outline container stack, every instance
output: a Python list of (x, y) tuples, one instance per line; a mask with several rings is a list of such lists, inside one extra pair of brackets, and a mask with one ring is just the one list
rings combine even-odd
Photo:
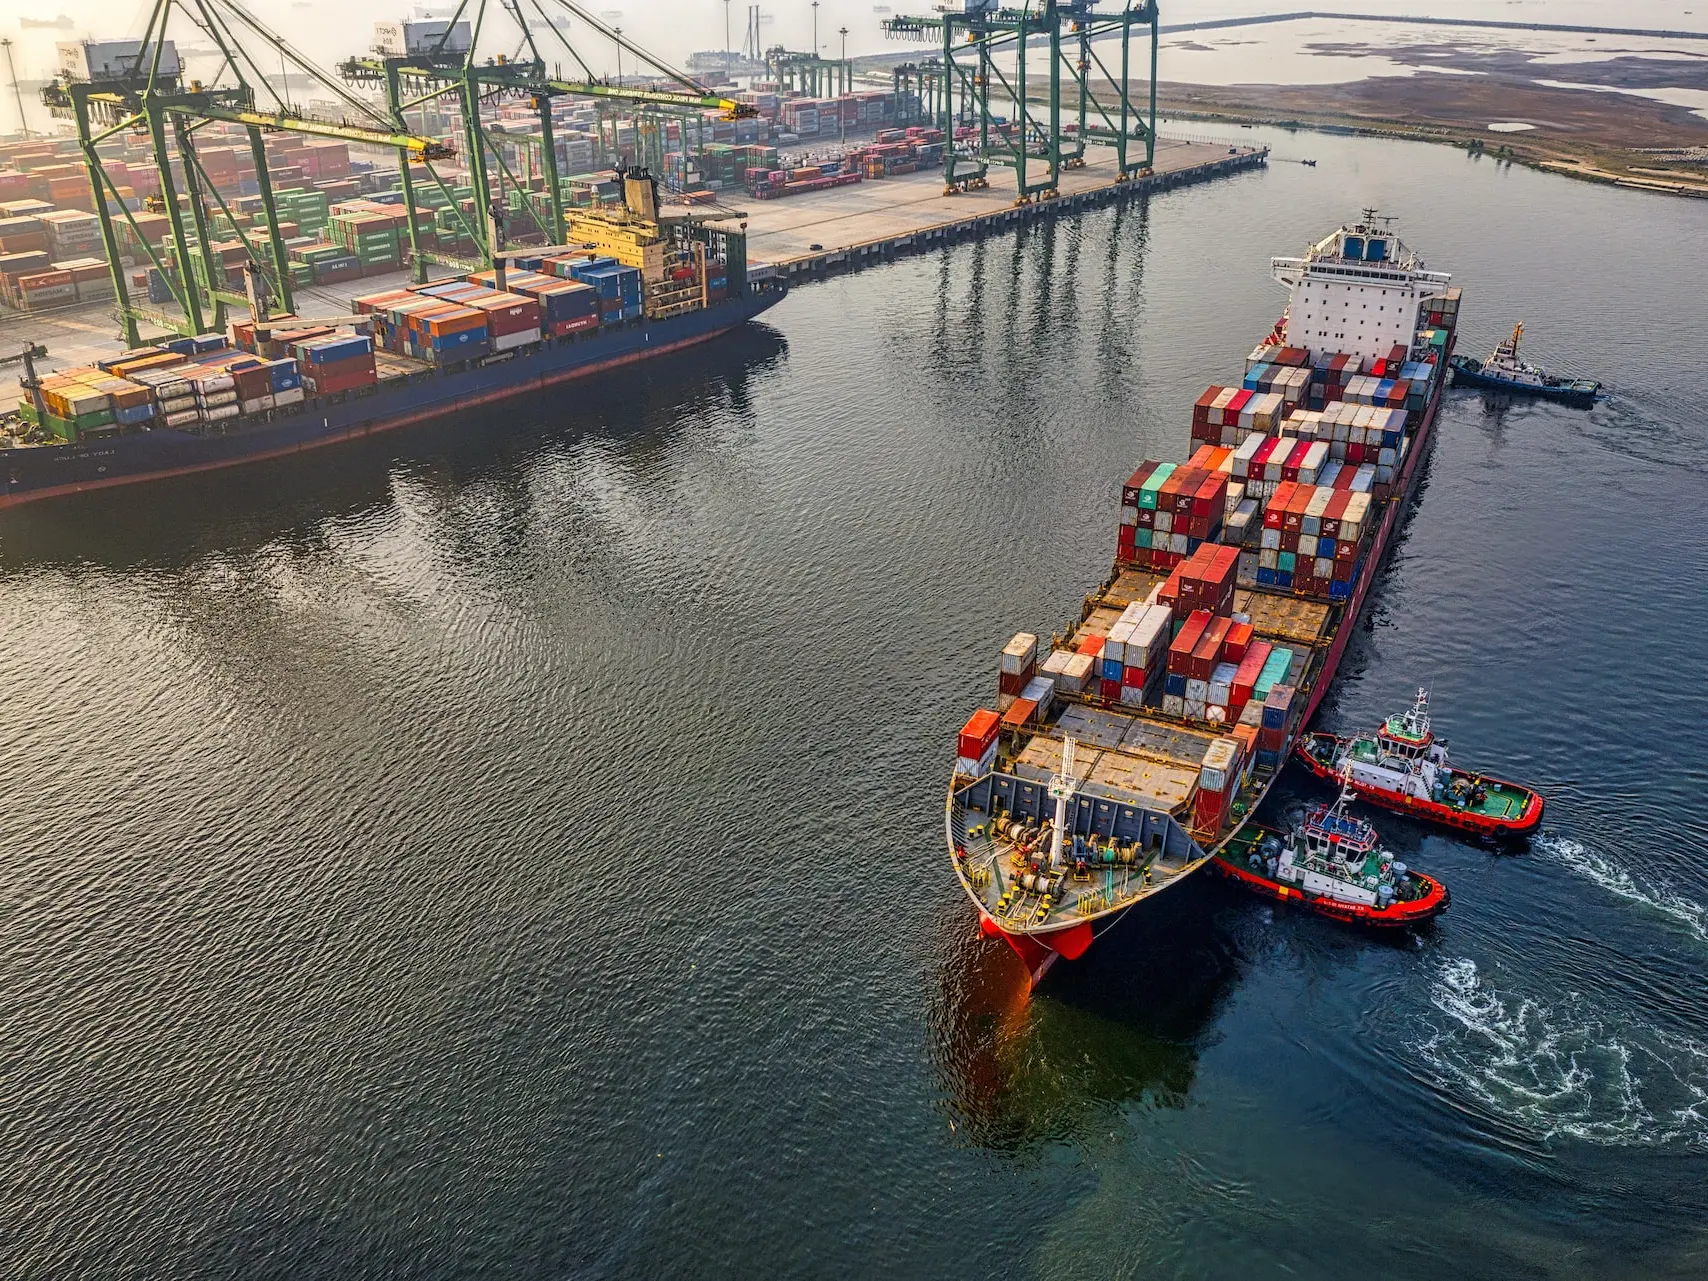
[(347, 392), (374, 385), (377, 380), (372, 339), (365, 335), (340, 333), (293, 344), (292, 350), (303, 376), (303, 385), (308, 394), (319, 396)]
[(1258, 583), (1332, 601), (1348, 600), (1361, 572), (1365, 550), (1374, 528), (1371, 492), (1295, 482), (1280, 482), (1265, 508), (1260, 540)]
[[(544, 336), (553, 337), (597, 328), (600, 322), (599, 297), (594, 286), (579, 280), (565, 279), (535, 271), (508, 271), (506, 275), (506, 291), (532, 299), (539, 305), (541, 330)], [(496, 274), (487, 271), (471, 274), (467, 280), (491, 288)]]
[(1098, 659), (1099, 695), (1104, 702), (1141, 706), (1163, 670), (1169, 643), (1173, 613), (1167, 606), (1134, 602), (1127, 607), (1104, 639)]
[(1211, 742), (1202, 759), (1194, 801), (1193, 828), (1202, 837), (1212, 837), (1220, 831), (1226, 820), (1230, 803), (1237, 791), (1240, 777), (1241, 743), (1232, 737), (1218, 737)]
[(1037, 673), (1036, 662), (1038, 639), (1035, 634), (1023, 632), (1015, 635), (1003, 650), (999, 662), (999, 696), (1004, 699), (1018, 698)]
[(1165, 570), (1174, 568), (1203, 543), (1217, 538), (1227, 511), (1227, 472), (1167, 463), (1145, 462), (1123, 486), (1121, 521), (1118, 533), (1117, 561), (1126, 565), (1137, 564)]
[(956, 772), (974, 777), (981, 777), (990, 771), (995, 761), (1001, 725), (999, 715), (987, 709), (978, 709), (962, 728), (958, 737)]

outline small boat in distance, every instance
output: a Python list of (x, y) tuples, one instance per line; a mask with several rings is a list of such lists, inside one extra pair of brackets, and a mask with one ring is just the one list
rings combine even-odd
[(1388, 718), (1375, 732), (1346, 738), (1318, 731), (1300, 737), (1294, 754), (1317, 777), (1349, 785), (1358, 798), (1393, 810), (1484, 837), (1519, 837), (1534, 831), (1541, 821), (1545, 801), (1538, 793), (1515, 784), (1450, 766), (1446, 741), (1437, 739), (1431, 730), (1427, 691), (1420, 689), (1410, 710)]
[(1301, 162), (1304, 166), (1313, 167), (1317, 167), (1317, 161), (1314, 159), (1302, 159)]
[(1526, 363), (1519, 356), (1519, 346), (1524, 326), (1520, 321), (1509, 338), (1499, 343), (1485, 362), (1467, 356), (1455, 354), (1449, 359), (1454, 386), (1472, 386), (1542, 397), (1585, 408), (1593, 406), (1600, 390), (1600, 382), (1587, 379), (1572, 379), (1550, 374), (1543, 368)]
[(1443, 883), (1412, 871), (1381, 846), (1373, 825), (1346, 812), (1354, 796), (1348, 785), (1332, 805), (1320, 805), (1309, 811), (1303, 822), (1285, 834), (1247, 825), (1217, 853), (1210, 864), (1218, 874), (1268, 898), (1297, 903), (1315, 913), (1343, 922), (1388, 930), (1422, 924), (1446, 911), (1452, 898)]

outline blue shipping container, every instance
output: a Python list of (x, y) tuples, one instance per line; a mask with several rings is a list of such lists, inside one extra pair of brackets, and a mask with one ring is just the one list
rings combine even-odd
[(1171, 696), (1184, 697), (1188, 681), (1186, 674), (1165, 673), (1164, 693)]

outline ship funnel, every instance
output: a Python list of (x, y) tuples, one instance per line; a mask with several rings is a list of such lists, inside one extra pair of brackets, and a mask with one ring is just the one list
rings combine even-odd
[(648, 223), (658, 223), (658, 207), (656, 182), (644, 167), (635, 167), (621, 171), (624, 204), (631, 216)]

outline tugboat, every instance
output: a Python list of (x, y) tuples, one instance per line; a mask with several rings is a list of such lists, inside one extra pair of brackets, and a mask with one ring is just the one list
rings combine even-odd
[(1319, 805), (1291, 832), (1284, 834), (1247, 825), (1210, 862), (1217, 873), (1262, 895), (1284, 902), (1295, 902), (1320, 915), (1348, 923), (1382, 929), (1398, 929), (1422, 924), (1448, 910), (1452, 897), (1443, 883), (1413, 871), (1380, 846), (1373, 825), (1346, 812), (1354, 794), (1348, 785), (1332, 805)]
[(1515, 784), (1450, 766), (1446, 742), (1432, 735), (1426, 690), (1419, 689), (1414, 705), (1405, 713), (1388, 718), (1375, 733), (1345, 738), (1321, 731), (1300, 736), (1294, 753), (1312, 773), (1326, 780), (1344, 780), (1361, 800), (1484, 837), (1521, 837), (1535, 830), (1541, 820), (1545, 802), (1538, 793)]
[(1593, 407), (1600, 390), (1599, 381), (1584, 379), (1571, 379), (1549, 374), (1546, 370), (1522, 361), (1519, 356), (1519, 346), (1524, 326), (1520, 321), (1509, 338), (1499, 343), (1486, 361), (1455, 354), (1449, 360), (1454, 386), (1472, 386), (1542, 397), (1585, 408)]

